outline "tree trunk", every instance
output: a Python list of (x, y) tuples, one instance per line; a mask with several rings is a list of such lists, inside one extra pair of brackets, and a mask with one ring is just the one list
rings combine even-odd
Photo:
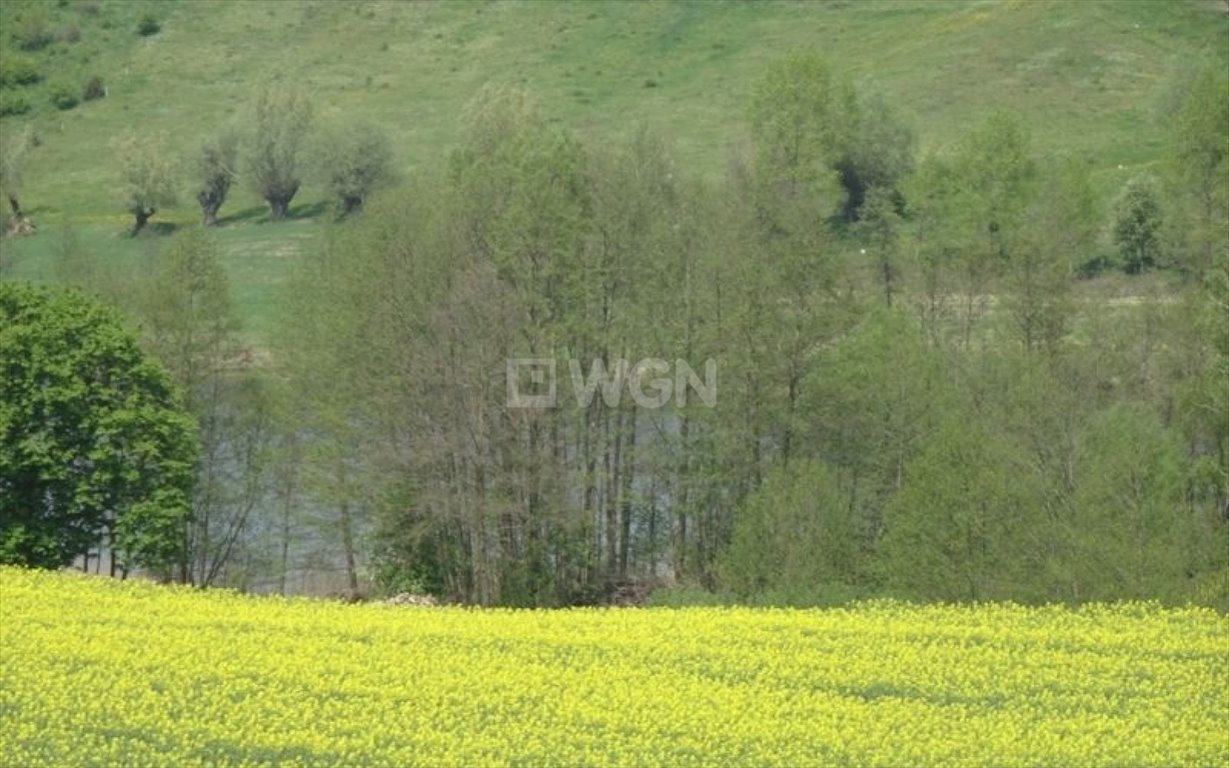
[(618, 513), (616, 477), (620, 437), (617, 431), (611, 429), (611, 418), (608, 414), (604, 420), (603, 428), (606, 435), (604, 450), (604, 474), (603, 483), (605, 487), (604, 499), (605, 513), (605, 546), (606, 552), (604, 568), (608, 585), (613, 581), (617, 568)]
[(270, 206), (270, 221), (282, 221), (288, 217), (290, 202), (292, 198), (286, 197), (272, 197), (267, 199)]
[(350, 595), (353, 598), (358, 596), (358, 583), (352, 521), (348, 502), (342, 501), (340, 508), (340, 520), (342, 531), (343, 544)]
[(620, 491), (621, 523), (621, 532), (619, 550), (619, 574), (621, 578), (626, 578), (628, 570), (632, 519), (632, 499), (635, 464), (635, 454), (637, 417), (637, 411), (632, 410), (630, 414), (631, 424), (626, 440), (625, 460), (621, 461), (621, 486)]
[(156, 208), (140, 208), (133, 211), (135, 221), (134, 226), (130, 234), (131, 237), (135, 237), (146, 225), (148, 221), (156, 212)]
[(891, 261), (885, 251), (881, 259), (881, 270), (884, 286), (886, 304), (891, 309), (893, 301), (893, 273)]
[(14, 219), (19, 220), (25, 217), (24, 216), (18, 199), (14, 194), (9, 194), (8, 198)]
[(217, 223), (217, 214), (220, 207), (220, 202), (201, 200), (201, 206), (203, 217), (203, 226), (208, 227), (214, 227)]

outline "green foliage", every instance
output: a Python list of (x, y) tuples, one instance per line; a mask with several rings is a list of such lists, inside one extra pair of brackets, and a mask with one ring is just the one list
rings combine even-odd
[(202, 145), (196, 160), (195, 175), (194, 181), (198, 186), (196, 197), (202, 209), (205, 225), (209, 226), (215, 224), (218, 211), (227, 198), (232, 184), (237, 175), (237, 164), (239, 144), (238, 136), (229, 131)]
[(43, 76), (38, 63), (34, 58), (0, 49), (0, 88), (31, 85), (42, 80)]
[(289, 204), (300, 188), (300, 154), (312, 120), (313, 111), (309, 102), (293, 91), (279, 90), (267, 87), (256, 96), (253, 110), (251, 134), (246, 152), (248, 172), (255, 190), (270, 206), (270, 218), (275, 221), (285, 218), (289, 211)]
[(1161, 260), (1161, 239), (1162, 213), (1155, 182), (1147, 176), (1128, 181), (1115, 205), (1115, 216), (1113, 224), (1113, 240), (1119, 250), (1124, 270), (1129, 274), (1137, 274), (1158, 266)]
[(881, 544), (881, 569), (890, 591), (903, 597), (942, 601), (1035, 600), (1042, 596), (1029, 572), (1037, 555), (1032, 549), (1043, 522), (1041, 507), (1042, 491), (1025, 455), (1010, 439), (968, 414), (950, 418), (930, 439), (924, 451), (905, 465), (903, 488), (890, 500), (885, 512), (886, 531)]
[(79, 26), (75, 24), (70, 23), (57, 28), (55, 32), (55, 38), (59, 41), (70, 45), (79, 42), (82, 34)]
[(39, 51), (55, 40), (45, 14), (39, 9), (32, 9), (28, 10), (17, 22), (15, 27), (12, 31), (13, 37), (21, 49), (28, 51)]
[(1077, 600), (1140, 599), (1150, 598), (1180, 599), (1192, 548), (1199, 546), (1191, 510), (1183, 502), (1182, 451), (1176, 435), (1164, 426), (1152, 410), (1132, 404), (1117, 404), (1095, 415), (1077, 437), (1074, 471), (1076, 490), (1068, 534), (1076, 546), (1070, 564), (1070, 596)]
[(1222, 69), (1209, 68), (1197, 74), (1172, 125), (1171, 174), (1178, 197), (1189, 204), (1178, 209), (1183, 213), (1177, 238), (1187, 252), (1181, 266), (1198, 280), (1229, 259), (1229, 244), (1223, 234), (1229, 229), (1229, 78)]
[(757, 85), (752, 98), (750, 123), (755, 155), (755, 170), (761, 198), (759, 216), (770, 221), (769, 226), (784, 230), (792, 229), (791, 223), (782, 217), (785, 200), (802, 209), (799, 216), (814, 218), (828, 215), (845, 203), (838, 183), (840, 176), (835, 167), (855, 128), (855, 96), (851, 87), (833, 76), (826, 61), (816, 53), (791, 54), (773, 63)]
[[(898, 183), (912, 170), (916, 137), (885, 97), (876, 93), (859, 96), (848, 82), (833, 74), (824, 59), (815, 52), (790, 55), (775, 62), (758, 84), (752, 100), (751, 123), (758, 172), (767, 183), (782, 189), (789, 195), (820, 195), (809, 203), (820, 204), (819, 215), (832, 214), (829, 204), (836, 201), (846, 221), (855, 221), (871, 190), (879, 187), (899, 200)], [(839, 192), (827, 185), (834, 180), (839, 183)]]
[(855, 584), (861, 542), (847, 489), (841, 487), (832, 471), (820, 462), (797, 460), (771, 470), (762, 484), (747, 500), (736, 521), (732, 537), (720, 563), (721, 582), (742, 597), (772, 592), (817, 595), (827, 589)]
[(126, 208), (136, 218), (132, 234), (137, 234), (160, 207), (175, 203), (177, 199), (176, 170), (173, 158), (167, 149), (163, 138), (156, 136), (140, 136), (134, 133), (122, 139), (117, 146), (121, 192)]
[(106, 88), (102, 78), (97, 75), (93, 75), (87, 80), (82, 89), (82, 101), (89, 101), (105, 97), (106, 93)]
[(183, 528), (189, 514), (188, 501), (196, 452), (194, 422), (181, 408), (177, 393), (163, 369), (144, 357), (117, 313), (76, 292), (58, 292), (3, 281), (0, 285), (0, 452), (0, 562), (58, 568), (102, 543), (111, 546), (127, 565), (167, 568), (182, 556)]
[[(863, 217), (863, 207), (876, 192), (891, 202), (898, 213), (903, 207), (900, 186), (914, 168), (917, 139), (915, 132), (901, 117), (898, 111), (886, 97), (876, 92), (866, 95), (860, 94), (856, 104), (857, 123), (837, 165), (842, 185), (846, 189), (847, 197), (843, 213), (846, 220), (853, 221)], [(884, 211), (881, 206), (874, 215), (882, 219)]]
[(320, 164), (328, 191), (340, 206), (343, 215), (355, 213), (360, 209), (365, 199), (375, 190), (390, 183), (393, 177), (393, 152), (387, 136), (372, 125), (362, 123), (349, 127), (333, 127), (319, 141)]
[(1011, 112), (999, 111), (990, 115), (984, 122), (965, 137), (960, 147), (957, 162), (957, 172), (965, 185), (972, 227), (971, 234), (984, 258), (996, 257), (998, 261), (1008, 258), (1012, 240), (1022, 222), (1023, 214), (1034, 198), (1038, 167), (1032, 155), (1030, 135), (1019, 115)]
[(49, 89), (49, 101), (58, 109), (64, 111), (72, 109), (78, 105), (79, 101), (76, 90), (66, 83), (53, 83)]
[(1038, 173), (1038, 192), (1027, 211), (1007, 268), (1007, 282), (1012, 294), (1007, 303), (1013, 317), (1015, 330), (1026, 349), (1042, 349), (1055, 350), (1068, 331), (1074, 307), (1070, 294), (1071, 277), (1079, 267), (1089, 263), (1089, 255), (1093, 249), (1098, 216), (1086, 164), (1073, 161), (1053, 163)]
[(15, 116), (25, 114), (30, 111), (31, 107), (29, 100), (24, 94), (7, 90), (4, 90), (0, 92), (0, 117)]
[[(222, 33), (238, 62), (172, 112), (160, 108), (167, 89), (125, 88), (123, 110), (104, 107), (44, 135), (55, 144), (28, 185), (73, 219), (94, 211), (87, 155), (112, 121), (165, 121), (173, 136), (216, 123), (226, 94), (250, 87), (243, 56), (293, 39), (323, 62), (311, 82), (353, 125), (380, 124), (390, 142), (366, 142), (373, 131), (342, 131), (308, 144), (275, 91), (262, 119), (272, 142), (246, 135), (241, 169), (232, 142), (209, 141), (190, 180), (208, 223), (224, 200), (236, 210), (214, 239), (184, 241), (145, 259), (98, 224), (77, 224), (91, 250), (51, 268), (45, 237), (6, 241), (5, 260), (24, 276), (81, 280), (139, 297), (146, 344), (166, 357), (206, 427), (214, 479), (197, 487), (210, 521), (193, 527), (193, 579), (205, 584), (224, 555), (230, 522), (243, 531), (232, 574), (264, 567), (244, 541), (310, 541), (348, 571), (430, 582), (432, 591), (473, 601), (547, 605), (594, 599), (645, 576), (696, 584), (724, 595), (736, 578), (744, 600), (804, 604), (881, 589), (918, 596), (1066, 600), (1130, 590), (1079, 570), (1079, 552), (1129, 565), (1125, 549), (1085, 550), (1083, 507), (1110, 506), (1077, 467), (1114, 440), (1086, 437), (1097, 412), (1125, 401), (1157, 415), (1180, 438), (1179, 481), (1194, 524), (1190, 583), (1156, 587), (1168, 600), (1198, 594), (1224, 569), (1226, 474), (1223, 308), (1205, 288), (1226, 251), (1220, 209), (1218, 91), (1191, 84), (1165, 140), (1143, 113), (1156, 88), (1117, 61), (1156, 60), (1168, 72), (1178, 41), (1207, 40), (1188, 11), (1171, 11), (1164, 28), (1106, 38), (1098, 67), (1058, 65), (1039, 52), (1077, 43), (1068, 26), (1097, 31), (1159, 11), (1069, 7), (1060, 26), (1029, 27), (1044, 15), (1030, 6), (979, 6), (979, 24), (948, 29), (953, 46), (853, 45), (860, 29), (880, 43), (959, 18), (947, 6), (885, 3), (809, 32), (852, 81), (811, 53), (761, 67), (754, 39), (801, 40), (800, 11), (716, 6), (700, 25), (676, 6), (627, 6), (554, 35), (548, 59), (493, 44), (477, 59), (449, 46), (473, 36), (473, 16), (445, 8), (432, 16), (438, 56), (397, 59), (407, 48), (355, 40), (349, 16), (327, 4), (248, 6), (166, 6), (186, 34), (155, 76), (192, 90), (188, 61), (207, 61)], [(622, 406), (575, 407), (561, 366), (562, 406), (546, 414), (505, 407), (504, 360), (529, 355), (588, 362), (649, 355), (719, 361), (720, 403), (649, 411)], [(1174, 153), (1155, 197), (1166, 213), (1157, 240), (1190, 277), (1183, 296), (1161, 275), (1071, 283), (1077, 266), (1112, 257), (1095, 239), (1099, 198), (1164, 148)], [(826, 480), (811, 491), (840, 503), (854, 532), (845, 577), (816, 584), (805, 557), (827, 542), (788, 539), (788, 521), (807, 521), (796, 467), (819, 466)], [(262, 208), (234, 174), (255, 181), (262, 154), (274, 185), (259, 190), (278, 219), (296, 194), (356, 208), (388, 164), (389, 144), (416, 167), (411, 185), (369, 199), (354, 223), (249, 227)], [(607, 23), (666, 20), (696, 45), (661, 45), (671, 98), (638, 87), (656, 66), (609, 85), (620, 42), (590, 53)], [(440, 89), (440, 66), (465, 79), (514, 68), (569, 80), (537, 109), (525, 93), (492, 87), (475, 102), (456, 137), (457, 89)], [(132, 50), (152, 51), (130, 32), (139, 11), (100, 10), (120, 30), (96, 62), (80, 63), (86, 45), (54, 48), (78, 72), (120, 73)], [(227, 271), (253, 352), (233, 336), (211, 348), (217, 327), (193, 307), (219, 308)], [(273, 437), (263, 387), (247, 381), (247, 364), (285, 376), (290, 425)], [(362, 88), (375, 51), (406, 74), (398, 89)], [(590, 110), (650, 118), (672, 141), (620, 121), (591, 123), (582, 139), (566, 127), (588, 123)], [(1022, 76), (1015, 62), (1028, 60), (1029, 89), (1014, 89), (1020, 112), (979, 119)], [(269, 471), (270, 442), (303, 442), (293, 469)], [(284, 475), (295, 479), (275, 530), (266, 482)], [(913, 169), (914, 133), (900, 115), (912, 115), (931, 154)], [(728, 82), (756, 82), (749, 122), (733, 105), (743, 92)], [(522, 29), (545, 12), (528, 5), (502, 22)], [(134, 262), (153, 279), (98, 279)], [(964, 535), (982, 547), (974, 557), (944, 552)], [(445, 174), (422, 159), (456, 145)], [(701, 48), (724, 60), (719, 67), (685, 60)], [(1086, 69), (1105, 81), (1101, 91), (1081, 84)], [(286, 315), (285, 338), (264, 333)], [(405, 98), (425, 107), (404, 121)], [(393, 24), (404, 5), (377, 11)]]
[(161, 29), (161, 25), (156, 16), (148, 13), (142, 16), (139, 21), (137, 27), (138, 34), (143, 37), (147, 37), (157, 34)]
[(902, 268), (900, 262), (900, 254), (903, 222), (898, 210), (901, 202), (900, 195), (888, 186), (874, 186), (864, 193), (857, 209), (858, 220), (853, 230), (866, 244), (882, 282), (886, 306), (891, 307), (894, 295), (901, 290)]
[(25, 184), (29, 155), (34, 146), (34, 135), (30, 125), (25, 125), (20, 128), (7, 131), (0, 141), (0, 192), (13, 198), (19, 198)]

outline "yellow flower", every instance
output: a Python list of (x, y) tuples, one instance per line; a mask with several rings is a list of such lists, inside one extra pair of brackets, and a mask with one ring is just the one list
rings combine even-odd
[(695, 609), (519, 611), (446, 608), (415, 610), (254, 597), (0, 567), (0, 765), (268, 766), (540, 765), (1120, 765), (1229, 764), (1229, 619), (1205, 609), (1167, 610), (1153, 604), (1030, 608), (1012, 605), (924, 606), (882, 601), (836, 610)]

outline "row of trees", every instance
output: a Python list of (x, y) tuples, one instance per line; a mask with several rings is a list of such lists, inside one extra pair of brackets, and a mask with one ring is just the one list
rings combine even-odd
[[(368, 570), (383, 589), (414, 588), (483, 604), (552, 605), (599, 600), (635, 581), (691, 584), (753, 600), (824, 602), (877, 593), (928, 599), (1080, 600), (1144, 596), (1225, 604), (1229, 557), (1229, 331), (1223, 319), (1229, 306), (1229, 88), (1215, 71), (1193, 81), (1171, 128), (1171, 155), (1162, 178), (1134, 185), (1109, 216), (1098, 210), (1085, 163), (1037, 156), (1018, 118), (996, 113), (949, 148), (916, 160), (911, 132), (885, 101), (857, 92), (810, 54), (779, 61), (757, 87), (750, 114), (751, 143), (721, 185), (702, 184), (676, 165), (665, 142), (643, 128), (618, 145), (595, 148), (548, 124), (519, 90), (487, 89), (468, 111), (463, 143), (441, 170), (374, 199), (359, 218), (329, 226), (299, 263), (287, 291), (287, 319), (274, 366), (261, 373), (244, 364), (215, 246), (203, 232), (181, 234), (119, 289), (96, 277), (93, 290), (115, 296), (142, 326), (147, 348), (166, 364), (200, 426), (201, 454), (176, 577), (199, 584), (244, 583), (256, 569), (285, 579), (296, 553), (319, 550), (338, 560), (353, 592)], [(693, 398), (646, 410), (627, 397), (571, 398), (568, 361), (615, 371), (617, 360), (651, 358), (718, 363), (717, 405)], [(1106, 222), (1123, 252), (1173, 264), (1171, 288), (1134, 303), (1115, 303), (1077, 289), (1074, 277)], [(555, 358), (561, 398), (555, 408), (508, 407), (508, 359)], [(90, 271), (68, 263), (64, 271), (81, 281)]]
[[(216, 225), (219, 211), (239, 174), (241, 150), (251, 188), (269, 205), (271, 222), (288, 217), (291, 203), (301, 187), (306, 165), (321, 179), (343, 215), (356, 213), (369, 193), (393, 180), (392, 154), (387, 138), (370, 124), (326, 126), (309, 148), (314, 111), (310, 103), (293, 91), (266, 89), (258, 94), (251, 109), (250, 126), (244, 139), (233, 128), (204, 143), (198, 152), (192, 176), (205, 227)], [(178, 172), (169, 155), (147, 137), (132, 136), (126, 139), (121, 150), (121, 170), (129, 211), (136, 217), (132, 233), (137, 234), (159, 206), (175, 203)]]
[[(226, 129), (202, 144), (186, 169), (163, 136), (132, 133), (117, 141), (118, 174), (123, 202), (133, 219), (132, 235), (139, 234), (160, 208), (177, 204), (185, 177), (189, 178), (206, 227), (215, 225), (236, 180), (244, 176), (252, 190), (268, 203), (270, 221), (280, 221), (289, 215), (291, 203), (308, 175), (319, 179), (343, 216), (357, 212), (371, 192), (395, 180), (391, 146), (386, 136), (371, 124), (334, 121), (315, 131), (312, 104), (293, 91), (267, 88), (254, 97), (245, 126)], [(29, 234), (33, 230), (20, 204), (35, 136), (29, 127), (9, 132), (0, 144), (0, 185), (11, 207), (10, 231), (24, 221)]]
[[(931, 599), (1077, 600), (1140, 597), (1223, 599), (1229, 526), (1229, 431), (1224, 400), (1226, 275), (1226, 89), (1215, 72), (1195, 81), (1176, 120), (1170, 171), (1154, 192), (1170, 214), (1148, 234), (1177, 264), (1173, 294), (1124, 307), (1077, 295), (1073, 278), (1104, 224), (1083, 163), (1037, 157), (1018, 119), (997, 113), (946, 152), (913, 161), (912, 137), (884, 103), (856, 94), (813, 55), (779, 63), (758, 87), (751, 114), (752, 144), (724, 185), (706, 188), (679, 171), (662, 141), (643, 129), (621, 146), (599, 151), (547, 126), (519, 91), (488, 90), (471, 109), (465, 141), (442, 176), (381, 200), (358, 225), (333, 230), (296, 275), (287, 362), (308, 444), (327, 447), (308, 461), (346, 529), (370, 526), (376, 569), (386, 578), (481, 603), (554, 604), (595, 599), (629, 578), (666, 578), (754, 597), (815, 601), (884, 592)], [(648, 357), (720, 364), (718, 407), (694, 401), (651, 411), (598, 397), (582, 405), (565, 398), (552, 410), (507, 408), (505, 360), (543, 357), (588, 365)], [(1137, 234), (1114, 232), (1125, 252), (1140, 248)]]

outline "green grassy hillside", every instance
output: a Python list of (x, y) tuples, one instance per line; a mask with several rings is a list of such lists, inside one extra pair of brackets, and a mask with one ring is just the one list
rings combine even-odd
[[(31, 161), (23, 202), (43, 230), (36, 238), (3, 242), (5, 270), (21, 276), (45, 279), (65, 221), (101, 258), (122, 259), (140, 251), (122, 236), (128, 220), (115, 196), (114, 141), (131, 129), (165, 134), (185, 158), (206, 137), (241, 118), (253, 89), (273, 79), (293, 83), (310, 95), (324, 116), (361, 116), (383, 127), (394, 140), (400, 163), (408, 174), (438, 162), (455, 145), (462, 108), (487, 81), (521, 84), (537, 95), (547, 116), (595, 141), (624, 133), (644, 120), (672, 139), (682, 165), (716, 177), (744, 137), (747, 94), (767, 63), (789, 49), (817, 48), (854, 81), (883, 92), (912, 117), (924, 149), (941, 148), (994, 108), (1010, 107), (1026, 117), (1040, 153), (1081, 155), (1093, 166), (1098, 191), (1108, 197), (1129, 175), (1157, 161), (1163, 148), (1157, 119), (1171, 107), (1180, 76), (1209, 61), (1229, 63), (1229, 15), (1223, 2), (907, 2), (697, 3), (119, 2), (64, 0), (0, 4), (0, 47), (3, 57), (24, 56), (38, 63), (43, 82), (17, 87), (32, 104), (29, 113), (0, 119), (5, 133), (30, 122), (42, 142)], [(261, 201), (244, 188), (223, 207), (223, 238), (240, 308), (255, 339), (272, 328), (276, 284), (323, 195), (309, 183), (295, 200), (302, 219), (266, 226)], [(59, 82), (77, 89), (93, 74), (105, 79), (108, 95), (62, 112), (49, 103), (50, 90)], [(40, 50), (18, 51), (34, 15), (56, 38)], [(160, 219), (187, 226), (199, 215), (189, 193), (178, 208), (158, 214)], [(160, 32), (143, 38), (136, 27), (145, 13), (160, 21)]]

